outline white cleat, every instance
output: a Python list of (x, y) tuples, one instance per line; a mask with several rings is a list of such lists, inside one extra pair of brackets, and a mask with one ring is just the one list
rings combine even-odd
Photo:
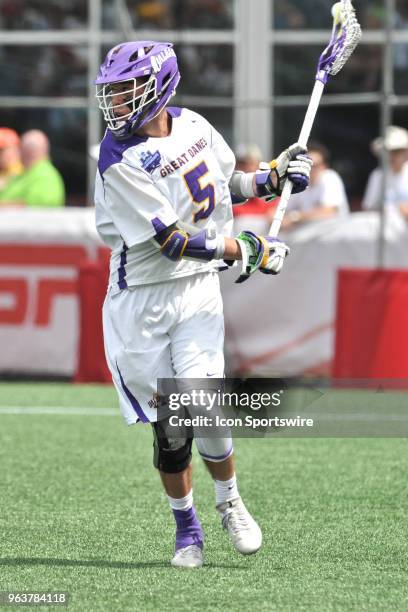
[(230, 536), (236, 550), (242, 554), (252, 554), (258, 551), (262, 544), (262, 533), (258, 525), (246, 508), (240, 497), (231, 501), (220, 504), (217, 508), (221, 515), (223, 528), (227, 530)]
[(190, 545), (176, 551), (174, 556), (171, 561), (171, 565), (174, 567), (187, 568), (198, 568), (202, 566), (204, 561), (203, 557), (203, 553), (200, 547), (196, 545)]

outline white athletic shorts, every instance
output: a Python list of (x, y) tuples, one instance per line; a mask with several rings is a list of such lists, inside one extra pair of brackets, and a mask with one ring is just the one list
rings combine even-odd
[(224, 378), (224, 329), (223, 308), (217, 272), (207, 272), (162, 283), (137, 286), (116, 294), (107, 293), (103, 309), (103, 326), (106, 358), (119, 396), (121, 412), (128, 425), (140, 422), (153, 422), (157, 420), (156, 398), (158, 378)]

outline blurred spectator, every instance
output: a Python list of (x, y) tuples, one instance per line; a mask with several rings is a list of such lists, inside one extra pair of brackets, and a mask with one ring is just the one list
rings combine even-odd
[(295, 6), (289, 2), (284, 3), (277, 3), (274, 16), (275, 22), (275, 27), (278, 29), (302, 29), (308, 26), (305, 14), (299, 7)]
[(5, 188), (12, 178), (19, 175), (23, 172), (23, 167), (20, 154), (20, 140), (18, 135), (14, 130), (4, 127), (6, 128), (0, 128), (0, 190)]
[(49, 142), (45, 133), (39, 130), (29, 130), (21, 136), (21, 156), (24, 167), (24, 172), (10, 181), (8, 185), (0, 193), (0, 206), (58, 207), (64, 205), (65, 199), (65, 190), (63, 180), (59, 172), (53, 165), (49, 157)]
[(164, 29), (170, 29), (172, 24), (170, 18), (168, 2), (161, 0), (144, 0), (139, 2), (135, 8), (137, 17), (137, 21), (136, 22), (139, 27), (146, 27)]
[(181, 2), (178, 0), (174, 12), (175, 22), (179, 24), (184, 28), (192, 28), (227, 29), (232, 27), (233, 17), (233, 10), (231, 1), (221, 0), (184, 0)]
[(232, 96), (234, 87), (233, 72), (233, 48), (229, 45), (201, 45), (183, 44), (176, 47), (176, 51), (179, 61), (179, 66), (183, 76), (180, 83), (179, 93), (182, 95), (205, 95)]
[[(234, 206), (233, 210), (234, 216), (234, 231), (239, 232), (245, 229), (250, 229), (255, 232), (263, 234), (269, 229), (270, 221), (270, 213), (275, 207), (273, 203), (266, 203), (262, 198), (253, 197), (248, 200), (246, 204), (242, 205)], [(261, 151), (256, 144), (241, 144), (236, 147), (235, 155), (236, 157), (236, 169), (246, 173), (257, 172), (262, 156)]]
[(85, 95), (87, 87), (87, 46), (65, 45), (24, 46), (0, 45), (0, 95), (64, 96), (75, 95)]
[(64, 29), (85, 27), (87, 19), (87, 3), (82, 0), (71, 0), (69, 3), (64, 0), (48, 0), (45, 2), (42, 0), (1, 0), (0, 5), (0, 17), (3, 28), (8, 30), (17, 29), (25, 30), (28, 29), (33, 30)]
[[(233, 28), (234, 14), (233, 0), (124, 0), (131, 19), (131, 24), (135, 30), (142, 28), (157, 29), (229, 29)], [(103, 29), (115, 29), (117, 18), (116, 2), (107, 2), (103, 3)]]
[(385, 9), (383, 0), (375, 0), (374, 2), (370, 2), (361, 13), (362, 26), (364, 30), (367, 29), (382, 29), (384, 26), (386, 14), (386, 9)]
[[(389, 171), (387, 189), (385, 199), (385, 205), (399, 207), (400, 211), (408, 218), (408, 131), (401, 127), (393, 126), (389, 126), (386, 133), (385, 142), (385, 146), (389, 153)], [(379, 210), (381, 206), (381, 200), (383, 173), (382, 168), (378, 167), (370, 173), (363, 200), (362, 207), (366, 210)], [(371, 148), (372, 152), (378, 157), (380, 157), (384, 146), (384, 139), (380, 137), (373, 141)]]
[(317, 142), (308, 144), (308, 152), (313, 161), (313, 163), (309, 188), (301, 193), (292, 195), (281, 228), (287, 230), (293, 228), (304, 222), (326, 219), (338, 215), (344, 215), (350, 212), (344, 184), (339, 174), (329, 167), (329, 152), (325, 146)]

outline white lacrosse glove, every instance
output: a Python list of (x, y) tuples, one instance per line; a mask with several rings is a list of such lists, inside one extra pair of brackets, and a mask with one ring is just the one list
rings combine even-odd
[(282, 269), (285, 259), (290, 252), (289, 247), (284, 243), (278, 239), (270, 236), (259, 236), (249, 231), (242, 231), (236, 239), (240, 246), (242, 255), (242, 272), (236, 282), (241, 283), (245, 280), (258, 269), (263, 273), (277, 275)]
[[(260, 171), (256, 174), (257, 189), (260, 196), (274, 194), (281, 195), (286, 179), (290, 179), (293, 184), (292, 193), (298, 193), (303, 191), (308, 187), (310, 180), (310, 174), (313, 163), (310, 157), (307, 156), (307, 150), (296, 142), (285, 150), (275, 159), (268, 164), (264, 163), (260, 164)], [(276, 186), (275, 188), (273, 179), (275, 177)]]

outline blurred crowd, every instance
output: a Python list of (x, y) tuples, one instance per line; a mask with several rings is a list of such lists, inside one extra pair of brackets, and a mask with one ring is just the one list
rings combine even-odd
[[(211, 29), (228, 29), (232, 27), (233, 19), (233, 0), (126, 0), (125, 5), (129, 12), (133, 28), (170, 29), (190, 28)], [(88, 3), (83, 0), (72, 0), (68, 3), (64, 0), (30, 0), (0, 0), (0, 29), (10, 30), (17, 29), (39, 30), (66, 29), (78, 29), (87, 27), (88, 11)], [(103, 21), (104, 29), (115, 29), (118, 16), (118, 4), (114, 2), (103, 2)]]
[[(0, 95), (19, 95), (66, 96), (87, 95), (88, 77), (87, 71), (88, 51), (86, 46), (74, 45), (58, 45), (14, 46), (0, 45)], [(226, 0), (127, 0), (126, 5), (133, 28), (166, 29), (178, 29), (187, 28), (230, 29), (233, 25), (233, 1)], [(88, 3), (81, 0), (74, 0), (68, 3), (64, 0), (48, 0), (46, 4), (40, 0), (0, 0), (0, 30), (67, 30), (88, 28)], [(223, 48), (204, 46), (184, 45), (177, 49), (184, 78), (182, 88), (190, 93), (212, 93), (217, 85), (219, 95), (232, 95), (232, 47)], [(103, 20), (104, 28), (113, 30), (118, 28), (118, 2), (103, 2)]]
[(43, 132), (35, 129), (29, 130), (20, 136), (12, 129), (3, 126), (0, 130), (0, 207), (62, 207), (65, 203), (65, 191), (64, 182), (59, 172), (50, 159), (50, 150), (48, 136)]
[(86, 27), (87, 17), (88, 19), (87, 3), (82, 0), (72, 0), (68, 3), (64, 0), (47, 0), (46, 4), (43, 0), (1, 0), (0, 5), (0, 28), (6, 30), (21, 30), (25, 29), (32, 30), (66, 29), (73, 29)]
[[(233, 0), (126, 0), (126, 5), (132, 20), (133, 28), (166, 29), (182, 29), (186, 28), (199, 29), (231, 29), (233, 22)], [(104, 16), (105, 27), (109, 29), (116, 16), (115, 3), (110, 3)]]
[[(7, 127), (0, 127), (0, 206), (56, 207), (65, 205), (65, 188), (62, 176), (51, 160), (49, 139), (45, 133), (38, 129), (30, 129), (19, 136), (15, 130)], [(288, 231), (308, 222), (346, 216), (350, 211), (345, 185), (340, 173), (331, 167), (330, 152), (324, 144), (317, 142), (309, 142), (308, 152), (313, 162), (310, 185), (305, 192), (292, 195), (281, 228)], [(371, 144), (370, 151), (378, 159), (378, 166), (369, 175), (361, 205), (363, 210), (380, 210), (383, 196), (386, 207), (390, 206), (399, 211), (408, 221), (408, 130), (399, 126), (389, 126), (385, 138), (376, 138)], [(270, 204), (259, 198), (252, 198), (244, 205), (234, 207), (236, 231), (249, 227), (259, 233), (266, 233), (274, 215), (276, 203)], [(246, 172), (255, 172), (263, 162), (261, 149), (255, 144), (240, 144), (235, 149), (237, 169)], [(389, 165), (385, 195), (382, 188), (383, 183), (382, 156), (385, 148)], [(97, 160), (98, 146), (91, 147), (90, 156)]]
[(0, 50), (0, 95), (66, 96), (85, 95), (87, 86), (87, 48), (79, 46), (52, 45), (28, 47), (24, 46), (13, 46), (1, 45)]
[[(169, 29), (195, 28), (200, 29), (230, 29), (233, 25), (234, 0), (124, 0), (134, 28)], [(49, 0), (45, 3), (41, 0), (0, 0), (0, 29), (12, 30), (17, 29), (39, 30), (60, 29), (73, 29), (86, 27), (88, 16), (88, 3), (83, 0), (72, 0), (68, 3), (64, 0)], [(274, 26), (278, 29), (323, 29), (327, 27), (327, 0), (285, 0), (285, 2), (276, 2), (274, 6)], [(377, 29), (384, 26), (385, 6), (383, 0), (355, 0), (354, 4), (359, 14), (363, 29)], [(117, 2), (103, 2), (103, 21), (104, 29), (115, 29), (118, 16)], [(397, 27), (404, 27), (408, 19), (408, 8), (405, 0), (396, 0)]]
[[(308, 152), (313, 162), (309, 189), (305, 191), (291, 196), (282, 225), (283, 230), (290, 231), (308, 222), (344, 217), (349, 214), (350, 210), (344, 182), (339, 173), (331, 167), (330, 152), (322, 143), (309, 142)], [(408, 130), (398, 126), (389, 126), (385, 138), (376, 138), (371, 144), (371, 151), (378, 159), (378, 166), (369, 174), (362, 203), (362, 210), (380, 210), (383, 196), (385, 207), (392, 207), (408, 221)], [(274, 216), (276, 204), (271, 206), (258, 198), (252, 198), (246, 205), (234, 207), (235, 229), (239, 231), (248, 227), (261, 234), (267, 232)], [(237, 169), (247, 172), (254, 172), (262, 162), (261, 150), (254, 144), (238, 146), (236, 151)], [(383, 183), (382, 156), (385, 148), (389, 164), (385, 194), (382, 187)]]
[[(327, 26), (327, 0), (285, 0), (285, 2), (279, 2), (275, 3), (275, 27), (278, 29), (325, 29)], [(372, 29), (379, 29), (384, 27), (386, 11), (384, 0), (354, 0), (353, 4), (359, 16), (359, 20), (362, 26), (363, 30)], [(400, 27), (404, 21), (408, 19), (408, 9), (406, 0), (396, 0), (397, 22), (396, 26)]]
[(129, 2), (127, 3), (131, 13), (133, 13), (135, 24), (145, 27), (172, 28), (194, 28), (223, 29), (231, 28), (232, 20), (233, 3), (231, 1), (215, 0), (142, 0), (138, 2)]
[[(185, 103), (205, 116), (221, 131), (230, 143), (233, 139), (233, 124), (230, 106), (234, 105), (234, 0), (102, 0), (103, 29), (120, 31), (120, 7), (126, 7), (128, 23), (137, 31), (141, 29), (164, 30), (202, 29), (231, 31), (231, 44), (203, 44), (190, 42), (175, 45), (182, 77), (178, 91), (180, 106)], [(89, 84), (88, 67), (89, 53), (87, 45), (65, 44), (0, 45), (0, 96), (45, 96), (54, 97), (87, 96)], [(46, 131), (52, 137), (54, 157), (69, 183), (69, 202), (85, 204), (87, 187), (87, 165), (84, 153), (87, 130), (87, 110), (76, 106), (43, 108), (30, 106), (23, 115), (11, 105), (2, 107), (0, 122), (23, 132), (32, 124)], [(371, 161), (369, 157), (362, 155), (362, 137), (374, 138), (378, 123), (377, 108), (373, 105), (356, 106), (350, 105), (347, 109), (348, 134), (339, 127), (344, 125), (344, 109), (339, 106), (320, 109), (318, 137), (331, 143), (342, 160), (342, 169), (353, 209), (359, 204)], [(82, 0), (0, 0), (0, 31), (26, 30), (34, 31), (87, 29), (88, 25), (88, 1)], [(273, 55), (273, 73), (274, 95), (308, 95), (317, 51), (315, 45), (303, 45), (300, 58), (297, 44), (275, 44)], [(351, 58), (341, 79), (333, 79), (330, 85), (331, 93), (372, 92), (381, 90), (381, 62), (382, 48), (380, 44), (364, 44)], [(274, 3), (272, 27), (283, 30), (327, 29), (329, 17), (326, 0), (287, 0)], [(353, 0), (364, 30), (375, 30), (384, 26), (384, 0)], [(397, 95), (408, 95), (408, 45), (397, 43), (394, 47), (395, 87)], [(288, 110), (279, 104), (274, 111), (275, 143), (285, 144), (292, 122), (288, 118)], [(408, 4), (406, 0), (396, 0), (396, 30), (408, 28)], [(183, 96), (207, 97), (198, 108)], [(363, 127), (357, 116), (364, 111), (366, 120)], [(224, 106), (211, 99), (225, 97)], [(395, 120), (404, 123), (405, 117), (397, 114)], [(354, 154), (347, 155), (351, 145)]]

